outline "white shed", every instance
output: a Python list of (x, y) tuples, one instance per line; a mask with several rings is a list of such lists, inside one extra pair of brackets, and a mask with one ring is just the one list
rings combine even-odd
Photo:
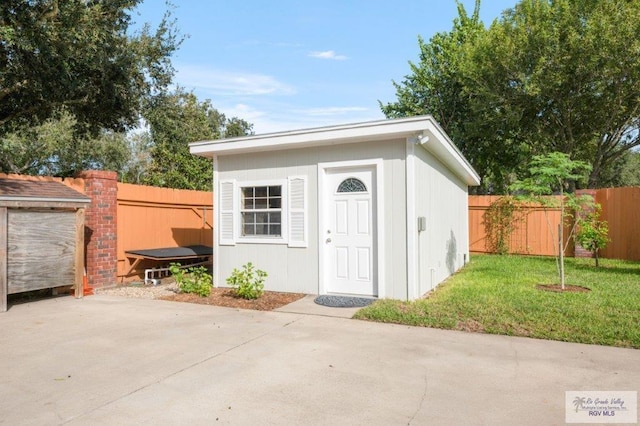
[(425, 294), (465, 264), (469, 256), (468, 215), (468, 186), (480, 184), (479, 176), (432, 117), (421, 116), (208, 141), (190, 143), (191, 153), (212, 158), (215, 218), (214, 233), (214, 284), (222, 287), (233, 269), (250, 262), (268, 273), (265, 290), (314, 294), (339, 294), (411, 300)]

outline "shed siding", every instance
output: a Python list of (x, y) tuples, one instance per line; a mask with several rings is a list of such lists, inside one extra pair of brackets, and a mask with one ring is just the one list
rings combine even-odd
[(54, 286), (74, 285), (75, 281), (76, 239), (76, 213), (72, 211), (52, 211), (13, 209), (8, 209), (8, 235), (7, 239), (8, 253), (7, 272), (8, 294), (47, 288)]
[(415, 191), (416, 221), (419, 216), (426, 217), (427, 226), (425, 231), (413, 236), (416, 240), (416, 251), (417, 261), (415, 262), (416, 290), (414, 297), (419, 297), (433, 288), (464, 265), (464, 258), (468, 259), (468, 186), (431, 154), (419, 145), (415, 149), (415, 156), (420, 160), (415, 162)]
[(317, 147), (236, 155), (218, 156), (218, 182), (234, 179), (238, 182), (247, 181), (285, 179), (291, 176), (307, 176), (308, 222), (308, 247), (289, 247), (285, 244), (255, 244), (238, 242), (235, 246), (218, 246), (219, 285), (224, 286), (224, 281), (230, 274), (233, 268), (238, 268), (249, 261), (269, 274), (265, 287), (269, 290), (317, 294), (319, 289), (318, 218), (318, 163), (361, 160), (382, 158), (384, 171), (385, 222), (386, 244), (385, 251), (386, 275), (386, 297), (396, 298), (401, 297), (401, 289), (406, 288), (406, 249), (405, 238), (406, 222), (404, 210), (395, 208), (396, 204), (405, 205), (405, 174), (404, 170), (405, 140), (398, 140)]

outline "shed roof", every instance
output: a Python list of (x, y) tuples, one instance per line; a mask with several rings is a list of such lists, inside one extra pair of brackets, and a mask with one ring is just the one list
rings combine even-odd
[(215, 140), (194, 142), (190, 144), (190, 153), (207, 157), (254, 152), (291, 149), (315, 146), (344, 144), (414, 137), (420, 145), (435, 156), (468, 184), (474, 186), (480, 184), (480, 177), (439, 125), (431, 116), (421, 116), (315, 128)]
[(0, 206), (19, 207), (84, 207), (84, 205), (90, 203), (91, 199), (83, 194), (59, 182), (54, 182), (23, 180), (4, 178), (0, 178)]

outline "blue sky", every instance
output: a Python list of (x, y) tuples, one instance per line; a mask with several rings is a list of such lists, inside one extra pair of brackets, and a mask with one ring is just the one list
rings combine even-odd
[[(382, 119), (378, 101), (385, 103), (396, 100), (392, 80), (400, 82), (409, 72), (408, 61), (418, 61), (417, 36), (421, 35), (426, 41), (437, 32), (450, 30), (457, 14), (455, 0), (373, 0), (365, 1), (333, 0), (315, 1), (293, 0), (264, 1), (256, 0), (235, 1), (223, 0), (174, 0), (173, 15), (182, 34), (188, 36), (173, 59), (176, 70), (176, 83), (188, 90), (192, 90), (200, 100), (210, 99), (214, 107), (229, 116), (236, 116), (253, 123), (256, 134)], [(133, 16), (135, 22), (157, 24), (166, 8), (164, 0), (144, 0)], [(515, 5), (517, 0), (485, 0), (481, 6), (481, 17), (487, 26), (504, 10)], [(468, 12), (473, 10), (474, 0), (462, 0)]]

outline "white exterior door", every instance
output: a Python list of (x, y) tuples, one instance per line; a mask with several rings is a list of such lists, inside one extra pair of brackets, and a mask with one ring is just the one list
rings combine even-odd
[(333, 169), (327, 170), (327, 183), (323, 197), (325, 212), (325, 223), (321, 234), (324, 239), (325, 259), (325, 288), (328, 293), (348, 294), (370, 296), (377, 296), (377, 267), (373, 259), (377, 259), (375, 231), (376, 230), (375, 167), (359, 167), (357, 168)]

